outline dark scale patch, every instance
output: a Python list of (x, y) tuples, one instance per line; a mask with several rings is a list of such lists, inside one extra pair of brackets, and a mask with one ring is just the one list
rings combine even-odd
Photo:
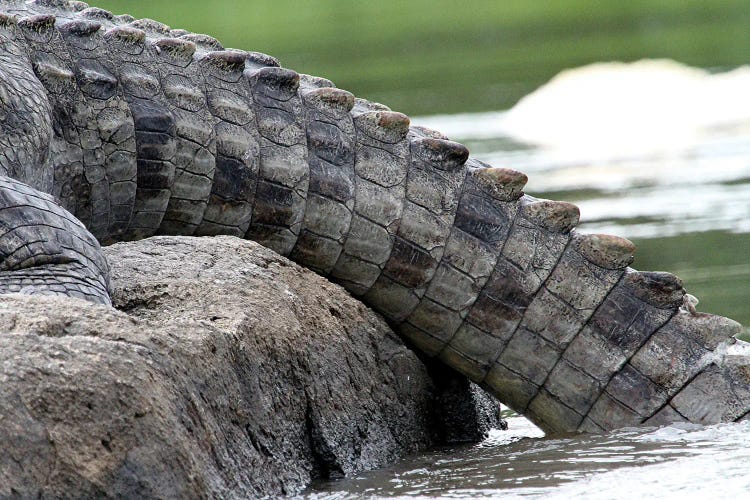
[[(260, 136), (254, 118), (251, 92), (243, 77), (244, 62), (240, 66), (240, 60), (244, 53), (225, 54), (227, 64), (223, 64), (217, 52), (198, 59), (191, 67), (200, 71), (200, 78), (203, 83), (207, 110), (213, 117), (213, 131), (216, 138), (216, 169), (210, 197), (201, 223), (196, 230), (196, 234), (217, 234), (219, 230), (244, 237), (248, 230), (252, 217), (260, 165)], [(198, 39), (203, 35), (187, 35), (180, 38), (189, 39), (206, 48)], [(209, 43), (216, 40), (206, 38)]]
[(353, 176), (354, 152), (353, 129), (351, 137), (347, 136), (339, 127), (333, 124), (318, 120), (313, 120), (307, 124), (307, 139), (309, 155), (308, 162), (310, 169), (310, 178), (309, 191), (319, 194), (340, 202), (345, 203), (353, 199), (355, 189)]
[[(406, 186), (406, 201), (393, 249), (384, 268), (384, 273), (398, 282), (413, 289), (422, 306), (428, 302), (423, 296), (428, 286), (433, 279), (444, 254), (446, 244), (454, 222), (455, 213), (462, 190), (465, 175), (462, 168), (466, 158), (461, 159), (426, 154), (423, 145), (430, 142), (425, 139), (419, 138), (417, 132), (410, 132), (409, 141), (411, 155)], [(464, 151), (465, 147), (442, 140), (447, 149), (440, 149), (440, 154), (452, 154), (449, 150), (456, 148)], [(378, 118), (380, 126), (387, 125), (389, 121), (381, 122), (386, 113)], [(398, 119), (395, 125), (399, 126), (403, 123)], [(400, 239), (408, 243), (402, 246)], [(459, 327), (457, 323), (453, 331)]]
[[(473, 325), (496, 336), (502, 336), (507, 338), (512, 332), (522, 317), (529, 300), (527, 297), (525, 300), (512, 300), (517, 304), (508, 304), (504, 302), (502, 298), (495, 297), (486, 293), (481, 293), (476, 300), (475, 305), (471, 310), (468, 319)], [(519, 305), (518, 302), (525, 302)]]
[(352, 210), (355, 195), (354, 164), (355, 133), (352, 118), (346, 111), (331, 113), (330, 109), (317, 103), (310, 103), (305, 98), (305, 128), (308, 153), (309, 181), (305, 210), (301, 233), (290, 255), (304, 265), (311, 266), (325, 275), (332, 271), (343, 251), (343, 243), (352, 228)]
[(169, 189), (174, 178), (174, 173), (167, 162), (162, 161), (139, 158), (137, 163), (138, 167), (137, 181), (139, 188), (160, 190), (163, 189)]
[[(274, 225), (266, 225), (258, 223), (253, 223), (253, 225), (248, 229), (246, 239), (250, 239), (254, 241), (272, 241), (274, 237), (278, 236), (279, 228)], [(254, 207), (254, 212), (258, 208)]]
[(311, 157), (309, 161), (310, 169), (310, 181), (309, 190), (340, 202), (345, 203), (351, 200), (354, 195), (354, 181), (351, 170), (347, 170), (339, 166), (333, 165), (323, 160)]
[(309, 267), (317, 272), (325, 274), (334, 266), (341, 252), (341, 244), (331, 239), (318, 235), (306, 230), (301, 230), (297, 243), (290, 257), (294, 262), (304, 262), (306, 267)]
[(165, 107), (153, 101), (141, 100), (130, 102), (130, 107), (132, 114), (136, 131), (145, 132), (163, 132), (173, 136), (175, 132), (175, 126), (174, 119), (170, 111)]
[[(270, 237), (264, 237), (259, 241), (282, 255), (289, 255), (293, 249), (304, 219), (309, 179), (308, 155), (304, 125), (305, 116), (300, 99), (297, 94), (298, 80), (296, 73), (286, 70), (266, 72), (267, 68), (248, 67), (244, 74), (252, 95), (253, 109), (256, 120), (257, 130), (261, 137), (260, 145), (261, 157), (259, 178), (265, 183), (285, 187), (291, 199), (281, 196), (280, 188), (262, 187), (259, 183), (258, 198), (254, 208), (252, 223), (247, 234), (253, 239), (258, 233), (253, 226), (268, 225), (269, 211), (278, 212), (272, 217), (278, 227), (278, 233)], [(274, 208), (266, 203), (275, 203), (277, 198), (280, 205)], [(265, 197), (265, 203), (261, 203), (261, 197)], [(264, 212), (256, 215), (256, 209)], [(271, 197), (272, 190), (277, 192)]]
[(91, 211), (90, 207), (91, 199), (91, 185), (85, 181), (84, 174), (84, 167), (82, 162), (71, 162), (73, 163), (59, 164), (54, 166), (54, 178), (56, 189), (62, 205), (67, 209), (76, 214), (79, 219), (90, 223)]
[(212, 226), (197, 229), (198, 234), (214, 234), (214, 224), (237, 227), (237, 233), (244, 233), (248, 227), (252, 211), (258, 175), (258, 167), (259, 149), (256, 141), (245, 129), (230, 125), (225, 122), (221, 122), (214, 127), (217, 138), (215, 164), (211, 194), (203, 219)]
[(390, 257), (384, 269), (384, 273), (395, 281), (405, 286), (414, 288), (422, 286), (429, 280), (437, 263), (433, 257), (427, 252), (411, 244), (400, 237), (396, 237)]
[(337, 166), (352, 164), (354, 159), (354, 152), (350, 142), (338, 127), (329, 123), (316, 120), (307, 125), (308, 149), (318, 157), (318, 158)]
[(597, 330), (609, 343), (626, 353), (631, 353), (638, 349), (655, 330), (668, 320), (671, 315), (670, 311), (658, 309), (643, 302), (634, 297), (625, 287), (619, 286), (612, 291), (591, 320), (591, 326)]
[(607, 386), (606, 391), (609, 396), (632, 409), (642, 417), (646, 418), (650, 416), (666, 403), (668, 396), (664, 390), (635, 369), (630, 364), (626, 364), (613, 378)]
[(502, 303), (514, 310), (521, 315), (532, 299), (532, 293), (535, 291), (529, 287), (523, 272), (505, 259), (497, 261), (493, 275), (486, 285), (483, 291), (485, 294), (495, 299), (497, 303)]
[[(52, 124), (55, 137), (64, 139), (69, 144), (79, 144), (80, 140), (79, 131), (71, 114), (71, 110), (68, 106), (57, 105), (52, 108), (52, 116), (53, 120)], [(53, 100), (53, 104), (70, 104), (64, 100), (60, 103), (56, 100)], [(66, 152), (70, 155), (70, 150)]]
[[(542, 285), (554, 267), (568, 240), (568, 236), (549, 233), (521, 216), (515, 218), (506, 238), (502, 251), (495, 263), (492, 274), (479, 294), (476, 301), (471, 307), (467, 316), (468, 323), (506, 342), (513, 338), (529, 306), (538, 294)], [(495, 386), (506, 381), (506, 377), (491, 371), (488, 379), (490, 386), (497, 390)], [(524, 396), (525, 405), (534, 394), (530, 393)]]
[(174, 136), (170, 134), (161, 132), (150, 132), (137, 130), (136, 135), (137, 153), (139, 161), (146, 160), (159, 160), (166, 161), (172, 159), (175, 151)]
[(133, 223), (135, 227), (154, 230), (158, 227), (169, 199), (169, 190), (174, 180), (175, 170), (174, 164), (170, 161), (174, 155), (176, 146), (174, 117), (167, 108), (155, 102), (149, 101), (133, 101), (131, 105), (136, 132), (137, 162), (138, 169), (137, 182), (136, 212)]
[(454, 225), (465, 232), (478, 238), (483, 241), (496, 247), (502, 245), (507, 238), (509, 222), (508, 216), (498, 202), (479, 196), (471, 194), (464, 194), (460, 201), (454, 221)]
[(295, 210), (295, 199), (293, 190), (287, 187), (264, 181), (260, 181), (257, 186), (256, 201), (253, 213), (253, 223), (265, 225), (287, 226), (289, 221), (296, 215)]
[(89, 59), (87, 60), (80, 60), (76, 62), (75, 71), (75, 76), (78, 86), (85, 95), (95, 99), (104, 100), (112, 98), (115, 94), (117, 90), (118, 84), (117, 78), (113, 75), (99, 62), (95, 60)]
[(234, 158), (218, 155), (216, 162), (216, 168), (212, 190), (212, 194), (224, 200), (228, 201), (235, 200), (248, 201), (253, 199), (256, 187), (257, 176), (257, 172), (247, 166), (243, 161)]

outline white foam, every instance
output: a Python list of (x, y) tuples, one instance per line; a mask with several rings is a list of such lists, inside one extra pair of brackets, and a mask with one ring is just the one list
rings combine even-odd
[(414, 118), (415, 123), (441, 130), (454, 139), (466, 142), (476, 157), (498, 167), (512, 167), (530, 175), (526, 191), (535, 194), (589, 189), (593, 194), (575, 200), (581, 207), (585, 229), (622, 234), (633, 239), (714, 230), (750, 233), (750, 112), (747, 90), (750, 86), (750, 65), (722, 73), (714, 73), (667, 60), (647, 60), (633, 63), (600, 63), (565, 71), (523, 99), (511, 111)]
[(503, 128), (508, 135), (524, 142), (557, 150), (577, 152), (583, 150), (603, 158), (613, 158), (648, 152), (666, 153), (683, 150), (700, 141), (702, 136), (740, 129), (750, 132), (750, 101), (747, 97), (747, 90), (750, 86), (750, 65), (727, 72), (714, 74), (702, 69), (694, 68), (669, 60), (644, 60), (632, 63), (611, 62), (594, 64), (561, 72), (548, 83), (522, 99), (503, 119)]

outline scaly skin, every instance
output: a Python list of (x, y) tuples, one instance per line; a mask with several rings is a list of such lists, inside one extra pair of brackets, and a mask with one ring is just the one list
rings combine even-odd
[[(577, 234), (578, 209), (569, 203), (540, 200), (522, 194), (527, 176), (513, 170), (492, 168), (470, 157), (466, 148), (431, 130), (410, 126), (407, 116), (354, 97), (326, 80), (280, 68), (276, 60), (263, 54), (223, 49), (216, 39), (62, 0), (0, 1), (0, 87), (2, 126), (0, 137), (0, 253), (0, 292), (62, 293), (108, 304), (108, 270), (97, 244), (164, 234), (199, 235), (227, 234), (253, 239), (336, 281), (387, 317), (416, 348), (465, 374), (548, 431), (599, 431), (627, 425), (681, 421), (708, 423), (741, 419), (750, 411), (748, 357), (723, 354), (741, 328), (731, 320), (687, 310), (681, 280), (670, 274), (632, 271), (633, 245), (622, 237)], [(50, 194), (85, 224), (87, 229), (40, 191)]]

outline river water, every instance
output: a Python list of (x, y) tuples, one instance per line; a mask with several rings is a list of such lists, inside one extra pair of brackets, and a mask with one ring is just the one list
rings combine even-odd
[[(526, 191), (534, 196), (575, 202), (581, 209), (581, 231), (613, 233), (633, 239), (639, 247), (634, 268), (671, 271), (682, 277), (689, 292), (700, 298), (699, 310), (731, 316), (746, 325), (750, 323), (750, 114), (750, 67), (723, 73), (711, 73), (664, 60), (622, 64), (597, 64), (564, 72), (507, 111), (415, 118), (414, 123), (435, 128), (468, 145), (473, 154), (493, 165), (518, 169), (530, 175)], [(699, 498), (746, 497), (750, 492), (750, 422), (703, 427), (691, 425), (617, 430), (603, 435), (578, 435), (550, 438), (521, 416), (510, 416), (508, 431), (495, 430), (479, 445), (440, 449), (410, 457), (388, 468), (337, 481), (316, 483), (304, 496), (315, 499), (389, 496), (409, 498)]]
[(541, 432), (521, 417), (509, 418), (509, 431), (493, 431), (481, 445), (440, 449), (406, 459), (390, 467), (335, 482), (319, 483), (304, 496), (311, 499), (337, 499), (382, 496), (408, 498), (543, 498), (560, 499), (595, 498), (599, 499), (730, 498), (746, 498), (750, 488), (747, 466), (750, 462), (750, 422), (710, 426), (684, 425), (655, 428), (624, 429), (601, 435), (590, 435), (561, 438), (542, 438)]

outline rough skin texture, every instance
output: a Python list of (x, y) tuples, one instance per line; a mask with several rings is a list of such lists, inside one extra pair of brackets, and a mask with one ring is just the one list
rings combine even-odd
[[(299, 75), (264, 54), (225, 49), (213, 38), (172, 29), (155, 21), (114, 15), (79, 2), (57, 0), (0, 1), (0, 92), (3, 97), (0, 173), (54, 196), (103, 243), (161, 234), (206, 235), (226, 234), (252, 239), (340, 283), (386, 317), (417, 349), (459, 370), (548, 431), (605, 430), (620, 426), (686, 420), (706, 423), (743, 418), (750, 409), (747, 368), (727, 367), (723, 353), (741, 328), (736, 322), (684, 308), (685, 294), (680, 279), (666, 273), (645, 273), (629, 269), (635, 247), (623, 238), (575, 233), (579, 210), (569, 203), (539, 200), (522, 193), (527, 176), (513, 170), (492, 168), (468, 157), (467, 149), (434, 131), (409, 126), (409, 118), (386, 107), (358, 99), (321, 78)], [(79, 249), (61, 265), (36, 272), (54, 254), (59, 232), (35, 221), (45, 243), (11, 270), (34, 270), (34, 279), (2, 273), (0, 289), (40, 293), (72, 293), (62, 276), (78, 276), (77, 292), (107, 303), (106, 291), (92, 283), (106, 283), (106, 268), (88, 265), (98, 259), (94, 245)], [(13, 216), (2, 221), (8, 226), (0, 242), (6, 255), (28, 249), (13, 229), (25, 222)], [(29, 213), (48, 213), (30, 199)], [(74, 229), (78, 239), (89, 241), (81, 228)]]

